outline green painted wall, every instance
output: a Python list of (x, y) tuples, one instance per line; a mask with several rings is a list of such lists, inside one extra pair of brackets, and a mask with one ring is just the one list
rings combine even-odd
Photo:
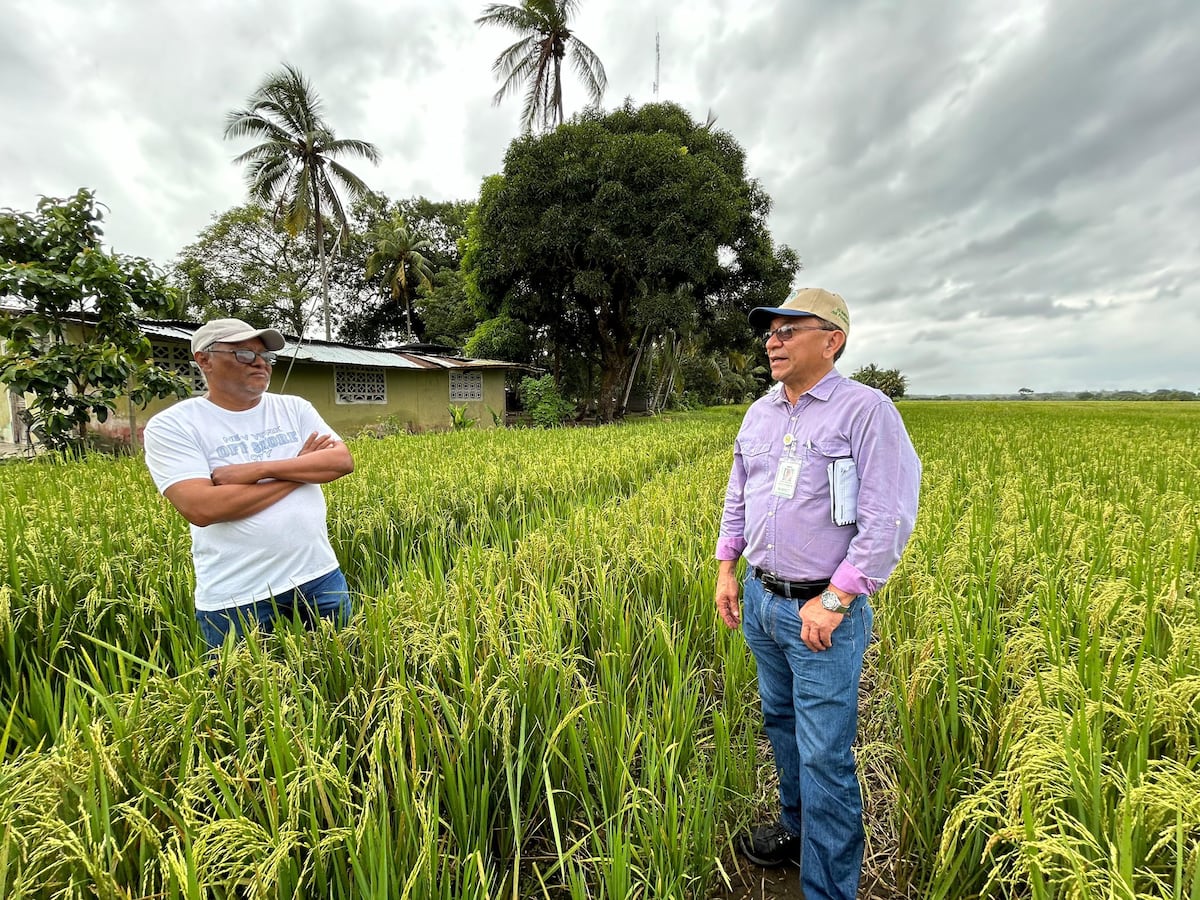
[[(380, 404), (339, 404), (335, 402), (333, 366), (328, 364), (296, 363), (290, 370), (282, 359), (273, 374), (270, 391), (302, 396), (312, 402), (325, 420), (343, 437), (351, 437), (363, 429), (384, 422), (413, 431), (446, 430), (451, 427), (448, 369), (387, 369), (387, 402)], [(91, 431), (128, 444), (133, 433), (139, 440), (146, 422), (156, 413), (173, 404), (175, 400), (155, 400), (143, 409), (132, 409), (127, 399), (121, 399), (105, 423), (93, 421)], [(474, 419), (477, 428), (495, 428), (492, 411), (503, 421), (505, 406), (505, 370), (476, 370), (482, 374), (483, 400), (466, 403), (468, 416)], [(0, 387), (0, 441), (11, 441), (13, 434), (11, 404), (7, 392)], [(69, 326), (68, 336), (78, 336)]]
[[(398, 427), (416, 431), (447, 429), (451, 426), (449, 390), (449, 372), (445, 370), (387, 370), (386, 394), (387, 402), (383, 404), (339, 404), (334, 401), (333, 367), (297, 364), (288, 379), (285, 392), (302, 396), (310, 400), (329, 424), (342, 435), (349, 436), (370, 425), (392, 420)], [(483, 400), (466, 403), (468, 415), (476, 420), (476, 427), (485, 428), (495, 427), (488, 406), (502, 418), (505, 406), (503, 370), (481, 370), (483, 382)], [(282, 390), (282, 371), (272, 381), (272, 390)]]
[(12, 425), (11, 404), (10, 394), (6, 389), (0, 388), (0, 441), (7, 442), (12, 442), (14, 437)]
[[(329, 425), (344, 437), (350, 437), (367, 427), (391, 420), (397, 428), (417, 431), (450, 429), (451, 425), (449, 390), (449, 372), (445, 370), (387, 370), (387, 402), (383, 404), (339, 404), (334, 401), (334, 366), (298, 363), (288, 372), (286, 364), (281, 362), (273, 374), (270, 391), (303, 396), (310, 401)], [(505, 374), (503, 370), (481, 370), (484, 400), (467, 403), (468, 415), (476, 420), (476, 428), (493, 428), (494, 422), (488, 406), (503, 419), (505, 404)], [(130, 433), (130, 414), (128, 401), (123, 401), (107, 423), (94, 427), (115, 439), (128, 441)], [(150, 417), (174, 401), (155, 401), (144, 410), (135, 410), (135, 430), (139, 435)]]

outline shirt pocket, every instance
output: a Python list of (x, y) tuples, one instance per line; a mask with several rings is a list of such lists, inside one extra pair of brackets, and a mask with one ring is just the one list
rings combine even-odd
[(820, 498), (828, 502), (830, 497), (829, 466), (834, 460), (853, 456), (847, 439), (837, 435), (812, 437), (805, 449), (805, 458), (796, 494), (807, 499)]
[(739, 448), (742, 460), (748, 479), (761, 479), (769, 474), (773, 479), (774, 473), (769, 471), (771, 466), (770, 457), (771, 443), (763, 442), (741, 442)]

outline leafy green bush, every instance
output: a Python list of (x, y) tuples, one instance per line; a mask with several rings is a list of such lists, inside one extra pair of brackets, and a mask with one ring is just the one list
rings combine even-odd
[(476, 419), (468, 415), (468, 408), (465, 404), (457, 405), (452, 404), (448, 407), (451, 417), (452, 428), (456, 431), (469, 429), (474, 427), (476, 423)]
[(562, 396), (552, 376), (548, 374), (536, 379), (528, 376), (521, 380), (518, 390), (523, 405), (534, 423), (540, 427), (549, 428), (561, 425), (574, 414), (574, 405)]

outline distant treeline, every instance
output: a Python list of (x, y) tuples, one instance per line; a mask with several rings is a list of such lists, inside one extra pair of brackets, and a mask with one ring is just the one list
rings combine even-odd
[(1152, 392), (1127, 390), (1112, 391), (1052, 392), (1034, 392), (1003, 394), (976, 394), (912, 395), (907, 399), (916, 400), (1063, 400), (1102, 401), (1200, 401), (1200, 393), (1177, 389), (1160, 389)]

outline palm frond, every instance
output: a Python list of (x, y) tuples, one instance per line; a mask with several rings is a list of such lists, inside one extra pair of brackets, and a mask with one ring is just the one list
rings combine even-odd
[(506, 94), (515, 93), (521, 87), (522, 83), (528, 80), (536, 65), (536, 55), (530, 54), (520, 61), (518, 65), (514, 67), (501, 87), (493, 97), (493, 103), (497, 106)]
[(349, 194), (352, 200), (358, 200), (370, 194), (370, 187), (358, 176), (336, 161), (328, 160), (327, 165), (330, 172)]
[(291, 192), (291, 187), (299, 176), (301, 171), (295, 161), (286, 157), (279, 157), (252, 163), (246, 170), (245, 176), (251, 196), (268, 205), (278, 197)]
[(474, 21), (476, 25), (495, 25), (515, 32), (525, 32), (537, 29), (539, 22), (525, 6), (515, 6), (504, 4), (491, 4), (484, 9), (483, 14)]
[(278, 141), (271, 140), (257, 145), (233, 158), (233, 162), (239, 164), (248, 163), (260, 160), (265, 160), (270, 158), (291, 156), (292, 150), (292, 142)]
[(232, 138), (244, 137), (265, 138), (269, 140), (288, 141), (292, 134), (270, 119), (265, 117), (256, 111), (239, 111), (228, 113), (224, 135), (227, 139)]
[(277, 212), (283, 212), (281, 220), (284, 227), (291, 235), (296, 236), (307, 228), (311, 218), (313, 199), (308, 177), (298, 177), (293, 180), (294, 190), (287, 195), (278, 195), (278, 201)]
[[(554, 118), (556, 107), (555, 93), (559, 90), (558, 79), (551, 78), (548, 70), (552, 57), (544, 53), (538, 59), (530, 81), (523, 118), (523, 127), (529, 131), (534, 119), (540, 119), (542, 127), (548, 127)], [(558, 92), (559, 103), (562, 97)]]
[(512, 44), (503, 51), (492, 64), (492, 71), (499, 77), (513, 72), (517, 67), (531, 65), (531, 60), (536, 59), (538, 39), (536, 35), (530, 35)]
[(577, 38), (573, 38), (570, 47), (570, 55), (573, 68), (586, 87), (591, 103), (598, 105), (607, 87), (607, 78), (602, 62), (592, 49)]
[(332, 139), (332, 134), (330, 139), (322, 148), (324, 153), (330, 156), (337, 156), (343, 154), (362, 158), (377, 164), (381, 158), (378, 149), (373, 143), (354, 139)]
[(343, 243), (347, 240), (349, 232), (349, 224), (340, 195), (334, 188), (328, 179), (320, 179), (317, 183), (317, 191), (321, 199), (327, 206), (329, 216), (337, 226), (338, 242)]

